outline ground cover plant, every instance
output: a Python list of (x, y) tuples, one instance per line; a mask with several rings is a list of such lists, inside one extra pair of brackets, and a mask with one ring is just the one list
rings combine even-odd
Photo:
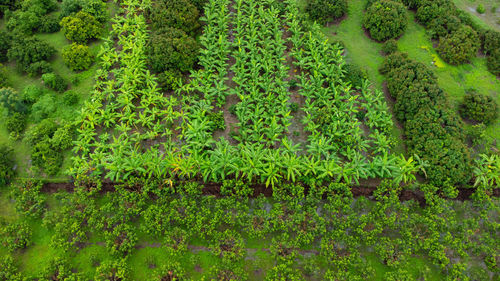
[[(0, 89), (0, 112), (7, 117), (0, 122), (0, 213), (0, 280), (496, 280), (499, 276), (499, 216), (500, 158), (494, 133), (498, 112), (487, 61), (497, 49), (497, 33), (479, 28), (448, 1), (441, 0), (437, 6), (427, 1), (167, 0), (63, 0), (25, 0), (18, 5), (7, 1), (1, 10), (5, 17), (0, 40), (5, 40), (6, 86)], [(466, 95), (452, 91), (444, 77), (455, 70), (467, 84)], [(475, 73), (489, 83), (471, 86), (469, 79)], [(442, 61), (446, 55), (461, 61), (458, 67)], [(39, 17), (25, 24), (18, 21), (27, 16)], [(480, 59), (472, 49), (476, 48), (489, 57)], [(384, 17), (385, 25), (373, 24), (376, 17)]]

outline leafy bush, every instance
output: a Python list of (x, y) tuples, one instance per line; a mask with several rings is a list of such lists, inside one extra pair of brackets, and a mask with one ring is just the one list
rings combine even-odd
[(476, 9), (477, 13), (482, 14), (484, 14), (486, 10), (485, 9), (485, 8), (483, 4), (479, 4)]
[(63, 162), (63, 154), (48, 141), (43, 141), (36, 144), (32, 147), (31, 154), (32, 164), (45, 172), (49, 175), (55, 175), (59, 170)]
[(73, 146), (72, 139), (73, 141), (74, 128), (70, 125), (66, 125), (57, 129), (54, 134), (51, 140), (50, 141), (54, 149), (59, 150), (65, 150)]
[(210, 113), (208, 116), (208, 121), (209, 119), (212, 125), (212, 130), (224, 130), (226, 126), (223, 112), (218, 112), (216, 113)]
[(12, 149), (6, 145), (0, 144), (0, 186), (3, 186), (9, 184), (11, 180), (15, 175), (14, 165), (15, 165), (14, 157)]
[(4, 247), (11, 251), (18, 249), (23, 249), (27, 247), (31, 244), (31, 238), (32, 234), (28, 224), (24, 222), (14, 222), (2, 227), (0, 230), (0, 236), (2, 244)]
[(156, 72), (163, 72), (168, 70), (185, 72), (191, 70), (196, 60), (199, 47), (198, 43), (181, 30), (172, 28), (163, 28), (165, 29), (158, 30), (151, 35), (147, 48), (148, 57), (152, 69)]
[(491, 54), (500, 49), (500, 32), (491, 30), (487, 30), (484, 34), (483, 45), (483, 49), (486, 54)]
[(396, 40), (392, 39), (388, 40), (382, 45), (382, 50), (386, 56), (393, 53), (399, 50), (398, 49), (398, 48)]
[(19, 139), (21, 134), (24, 130), (26, 126), (26, 115), (22, 113), (16, 112), (14, 113), (9, 115), (6, 119), (6, 127), (12, 138), (15, 140)]
[(79, 97), (78, 93), (77, 93), (73, 91), (68, 91), (63, 94), (63, 101), (65, 105), (71, 106), (77, 104), (79, 101)]
[(466, 25), (462, 25), (458, 30), (452, 33), (445, 37), (440, 39), (439, 45), (437, 51), (443, 59), (447, 62), (455, 65), (464, 63), (468, 62), (471, 58), (475, 57), (478, 50), (480, 46), (480, 42), (479, 38), (477, 34), (471, 27)]
[(311, 0), (307, 2), (306, 11), (309, 15), (311, 19), (316, 21), (321, 24), (324, 24), (330, 21), (341, 18), (343, 16), (347, 13), (347, 0)]
[(73, 272), (72, 265), (64, 258), (58, 257), (54, 257), (56, 258), (51, 259), (48, 265), (44, 269), (40, 277), (40, 280), (82, 280), (78, 274)]
[(431, 21), (445, 15), (454, 15), (456, 10), (455, 5), (451, 1), (447, 0), (421, 0), (418, 4), (418, 8), (416, 13), (416, 17), (418, 21), (426, 26), (428, 26)]
[(498, 114), (498, 106), (491, 96), (484, 95), (480, 94), (475, 91), (469, 91), (465, 96), (463, 101), (460, 106), (459, 111), (462, 117), (470, 119), (482, 123), (489, 124), (497, 118)]
[(98, 38), (101, 33), (101, 25), (97, 19), (93, 16), (86, 12), (80, 11), (76, 15), (72, 16), (67, 16), (61, 20), (60, 24), (67, 39), (82, 44), (87, 42), (92, 39)]
[(41, 23), (41, 25), (39, 27), (39, 31), (45, 33), (53, 33), (59, 31), (61, 27), (59, 23), (60, 22), (57, 16), (55, 15), (50, 15), (42, 18)]
[(16, 113), (16, 112), (23, 113), (27, 112), (27, 108), (26, 104), (24, 104), (21, 97), (14, 89), (10, 88), (1, 88), (0, 91), (0, 106), (1, 106), (6, 110), (6, 114), (9, 115)]
[[(9, 280), (10, 281), (19, 281), (24, 280), (15, 265), (14, 262), (13, 258), (9, 255), (5, 255), (0, 261), (0, 280), (5, 281)], [(0, 8), (2, 7), (1, 5)]]
[(58, 125), (52, 120), (47, 119), (42, 121), (38, 124), (36, 126), (32, 127), (26, 132), (25, 136), (25, 140), (28, 144), (32, 146), (36, 144), (37, 143), (50, 139), (54, 134), (58, 128)]
[(5, 88), (9, 86), (8, 75), (6, 67), (1, 64), (0, 65), (0, 88)]
[(89, 68), (92, 64), (94, 60), (94, 56), (92, 55), (88, 46), (82, 45), (75, 43), (65, 47), (62, 51), (62, 56), (65, 63), (70, 69), (74, 71), (85, 70)]
[(178, 83), (183, 81), (183, 77), (181, 72), (177, 70), (168, 70), (158, 74), (158, 82), (162, 87), (165, 90), (176, 90), (178, 86)]
[(30, 77), (32, 77), (52, 72), (53, 70), (52, 66), (47, 61), (43, 60), (43, 61), (36, 62), (31, 64), (27, 69), (26, 71)]
[(431, 20), (427, 26), (432, 39), (439, 39), (440, 37), (444, 37), (458, 30), (462, 24), (460, 19), (453, 15), (447, 14), (438, 17)]
[(382, 0), (372, 4), (367, 10), (364, 16), (363, 25), (370, 33), (371, 37), (375, 40), (380, 41), (384, 41), (392, 38), (396, 38), (403, 34), (407, 26), (408, 21), (406, 7), (401, 3), (388, 0)]
[(490, 54), (487, 58), (487, 66), (489, 71), (493, 74), (497, 76), (500, 76), (500, 50), (496, 50)]
[(80, 11), (83, 11), (95, 17), (99, 22), (104, 23), (107, 18), (107, 12), (106, 5), (105, 1), (99, 0), (63, 0), (61, 4), (61, 10), (60, 17), (61, 19), (68, 16), (75, 14)]
[(16, 211), (23, 215), (36, 218), (40, 217), (45, 211), (45, 199), (41, 192), (42, 183), (39, 181), (34, 181), (24, 180), (16, 184), (13, 188), (12, 194), (15, 201), (15, 207)]
[(433, 184), (438, 185), (442, 185), (448, 181), (452, 184), (466, 183), (470, 178), (472, 164), (469, 150), (464, 143), (463, 125), (453, 112), (447, 109), (439, 108), (431, 108), (433, 109), (422, 110), (416, 115), (414, 119), (408, 121), (405, 125), (405, 132), (407, 136), (408, 151), (411, 155), (415, 154), (419, 155), (422, 160), (427, 161), (431, 168), (426, 170), (429, 181)]
[(124, 280), (129, 280), (129, 269), (124, 258), (120, 260), (106, 261), (101, 264), (96, 270), (96, 274), (94, 280), (98, 281), (121, 280), (126, 281)]
[(154, 5), (150, 17), (153, 30), (157, 30), (167, 28), (173, 28), (182, 30), (188, 34), (191, 34), (200, 27), (199, 18), (199, 10), (188, 0), (159, 0)]
[(9, 50), (7, 54), (9, 60), (15, 60), (17, 64), (19, 70), (23, 71), (28, 72), (29, 67), (34, 63), (45, 61), (49, 59), (56, 53), (55, 49), (45, 42), (33, 37), (18, 37), (13, 40), (12, 46)]
[(0, 62), (6, 62), (8, 58), (7, 55), (7, 53), (11, 46), (12, 42), (12, 37), (8, 32), (1, 30), (0, 33)]
[(40, 97), (47, 91), (44, 87), (36, 85), (29, 85), (24, 88), (21, 97), (22, 95), (22, 100), (27, 104), (32, 104), (39, 100)]
[(64, 79), (59, 75), (54, 73), (47, 73), (42, 75), (42, 80), (47, 87), (58, 92), (62, 92), (67, 89), (68, 85)]
[(54, 0), (23, 0), (20, 9), (14, 11), (7, 21), (7, 28), (10, 30), (14, 30), (17, 32), (23, 33), (30, 34), (39, 30), (45, 24), (43, 23), (47, 18), (45, 15), (57, 9), (57, 2)]
[(358, 65), (347, 63), (344, 67), (345, 73), (345, 77), (346, 81), (349, 81), (355, 88), (359, 88), (362, 87), (363, 82), (366, 78), (367, 77), (366, 73), (363, 72)]

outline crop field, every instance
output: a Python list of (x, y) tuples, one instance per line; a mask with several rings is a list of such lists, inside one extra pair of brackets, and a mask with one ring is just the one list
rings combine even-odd
[[(357, 182), (361, 179), (393, 177), (402, 174), (397, 164), (405, 159), (391, 153), (394, 141), (391, 137), (392, 119), (382, 93), (370, 89), (368, 81), (358, 90), (342, 80), (344, 63), (339, 46), (330, 44), (317, 28), (305, 33), (300, 26), (295, 5), (281, 15), (272, 1), (238, 1), (230, 6), (225, 1), (211, 1), (206, 8), (204, 19), (206, 24), (200, 41), (203, 47), (200, 57), (200, 69), (192, 72), (188, 83), (178, 88), (175, 93), (162, 93), (146, 66), (146, 60), (141, 43), (147, 41), (146, 24), (143, 17), (132, 13), (130, 17), (117, 16), (112, 35), (127, 33), (129, 37), (120, 37), (116, 47), (107, 46), (102, 52), (102, 69), (98, 72), (92, 98), (82, 109), (79, 137), (74, 152), (82, 155), (74, 158), (74, 173), (104, 176), (112, 181), (125, 180), (130, 176), (163, 178), (176, 177), (199, 177), (205, 180), (218, 182), (227, 178), (242, 178), (272, 186), (280, 180), (294, 181), (302, 176), (311, 175), (336, 181)], [(229, 7), (236, 11), (230, 14)]]
[(500, 33), (496, 22), (498, 0), (9, 0), (0, 0), (0, 245), (0, 281), (55, 280), (79, 281), (266, 280), (484, 281), (500, 279)]

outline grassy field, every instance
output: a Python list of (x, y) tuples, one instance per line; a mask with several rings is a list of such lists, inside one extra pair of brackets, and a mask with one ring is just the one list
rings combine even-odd
[[(475, 22), (485, 27), (492, 28), (500, 32), (500, 0), (453, 0), (453, 1), (457, 7), (467, 12), (471, 15)], [(485, 14), (479, 14), (475, 9), (481, 4), (485, 7)]]
[[(486, 95), (491, 95), (500, 105), (500, 80), (487, 71), (485, 57), (475, 57), (471, 63), (458, 66), (449, 65), (440, 59), (433, 47), (433, 43), (423, 27), (414, 21), (414, 13), (408, 11), (409, 19), (408, 27), (404, 34), (398, 41), (398, 46), (400, 50), (408, 53), (410, 57), (431, 67), (438, 78), (439, 85), (449, 96), (453, 106), (456, 107), (463, 98), (467, 89), (473, 88)], [(348, 2), (349, 6), (348, 16), (337, 24), (330, 24), (323, 28), (324, 33), (333, 41), (342, 41), (346, 49), (346, 61), (356, 64), (366, 71), (368, 78), (377, 89), (382, 89), (382, 84), (385, 79), (378, 71), (384, 59), (381, 50), (381, 44), (370, 39), (362, 27), (363, 11), (367, 0), (353, 0)], [(497, 140), (497, 147), (500, 147), (500, 118), (495, 122), (487, 127), (487, 135)], [(398, 139), (402, 132), (396, 128), (394, 134)], [(403, 150), (401, 144), (398, 147), (397, 152)], [(300, 2), (304, 6), (305, 0)]]
[[(426, 65), (433, 69), (438, 79), (439, 86), (448, 94), (449, 99), (454, 107), (457, 108), (462, 100), (467, 89), (475, 89), (480, 93), (491, 96), (500, 104), (500, 80), (488, 71), (486, 65), (486, 59), (483, 57), (475, 57), (470, 64), (465, 64), (457, 66), (450, 65), (441, 60), (433, 47), (433, 43), (430, 39), (423, 27), (414, 21), (414, 14), (409, 12), (410, 20), (407, 31), (398, 41), (398, 46), (400, 50), (409, 54), (409, 57)], [(500, 118), (487, 127), (487, 135), (497, 140), (497, 147), (500, 147)]]

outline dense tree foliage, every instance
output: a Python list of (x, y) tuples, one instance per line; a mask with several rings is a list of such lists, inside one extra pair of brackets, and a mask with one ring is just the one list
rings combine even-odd
[(94, 60), (94, 57), (90, 50), (88, 46), (82, 45), (75, 43), (63, 48), (62, 55), (63, 59), (65, 63), (68, 67), (74, 71), (85, 70), (89, 68), (92, 64)]
[(15, 174), (14, 165), (15, 165), (13, 152), (11, 148), (5, 145), (0, 145), (0, 186), (8, 185)]
[(98, 38), (102, 32), (101, 28), (101, 24), (95, 17), (88, 13), (83, 11), (81, 11), (72, 16), (68, 16), (62, 19), (60, 23), (62, 27), (64, 33), (67, 39), (81, 44), (88, 42), (89, 40)]
[(378, 41), (384, 41), (388, 39), (396, 38), (403, 34), (407, 26), (408, 19), (407, 14), (406, 7), (402, 4), (400, 2), (388, 0), (383, 0), (375, 2), (367, 8), (363, 21), (363, 26), (369, 31), (372, 38)]
[(152, 7), (149, 17), (152, 22), (152, 26), (153, 30), (157, 30), (167, 28), (173, 28), (182, 30), (191, 36), (200, 26), (198, 19), (200, 14), (197, 8), (192, 4), (190, 0), (158, 0)]
[(471, 159), (469, 150), (464, 143), (465, 139), (463, 125), (455, 113), (449, 109), (445, 95), (438, 85), (437, 80), (432, 71), (422, 64), (408, 59), (407, 55), (397, 52), (388, 56), (381, 69), (382, 73), (386, 73), (388, 79), (387, 84), (390, 94), (396, 99), (395, 110), (396, 117), (405, 123), (405, 133), (407, 137), (406, 143), (410, 152), (419, 156), (424, 160), (428, 162), (431, 168), (427, 170), (426, 175), (433, 184), (441, 185), (448, 181), (453, 184), (461, 183), (465, 184), (470, 178)]
[(190, 70), (193, 66), (195, 62), (199, 47), (198, 43), (181, 30), (173, 28), (163, 28), (151, 34), (151, 37), (148, 43), (147, 52), (151, 67), (156, 72), (163, 72), (169, 70), (178, 70), (182, 72)]
[(320, 23), (320, 24), (324, 24), (330, 21), (338, 19), (345, 15), (347, 12), (347, 0), (309, 0), (306, 7), (306, 11), (309, 15), (311, 19), (316, 21)]
[(475, 91), (469, 91), (465, 96), (460, 106), (459, 111), (462, 117), (486, 124), (489, 124), (495, 120), (498, 116), (498, 106), (492, 97), (482, 94), (481, 94), (474, 90)]
[(57, 31), (58, 27), (53, 27), (54, 19), (52, 16), (47, 16), (47, 14), (56, 10), (57, 8), (57, 4), (56, 0), (23, 0), (20, 5), (20, 9), (16, 10), (10, 14), (6, 25), (9, 30), (13, 30), (22, 33), (31, 34), (38, 31), (49, 32)]
[(7, 53), (11, 46), (13, 37), (7, 32), (2, 30), (1, 32), (0, 30), (0, 62), (2, 63), (7, 61), (8, 57), (7, 58)]
[(61, 19), (68, 16), (73, 15), (81, 11), (85, 12), (95, 17), (99, 22), (103, 23), (107, 20), (106, 1), (100, 0), (63, 0), (60, 9), (61, 11), (59, 16)]
[(462, 64), (470, 61), (471, 58), (475, 57), (480, 46), (480, 41), (478, 35), (470, 26), (464, 25), (455, 31), (443, 38), (441, 38), (437, 50), (441, 57), (447, 62), (455, 65), (458, 64)]
[(43, 74), (41, 78), (44, 84), (49, 88), (58, 92), (62, 92), (66, 90), (68, 86), (67, 82), (59, 75), (55, 73), (45, 73), (47, 74)]
[(54, 48), (45, 42), (33, 37), (16, 37), (13, 41), (13, 43), (7, 54), (9, 60), (13, 60), (16, 61), (19, 70), (30, 73), (32, 73), (32, 69), (30, 68), (33, 64), (38, 63), (49, 60), (56, 52)]

